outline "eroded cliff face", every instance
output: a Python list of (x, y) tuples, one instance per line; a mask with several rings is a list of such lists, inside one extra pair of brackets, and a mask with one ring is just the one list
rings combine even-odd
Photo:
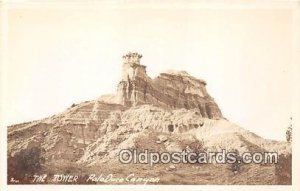
[(207, 92), (205, 87), (206, 83), (202, 80), (196, 79), (185, 72), (169, 71), (161, 74), (153, 80), (147, 75), (145, 66), (140, 64), (140, 59), (142, 56), (136, 53), (130, 53), (122, 57), (124, 60), (122, 71), (122, 78), (118, 86), (116, 95), (103, 96), (97, 100), (88, 101), (78, 104), (74, 104), (64, 112), (45, 119), (27, 123), (15, 125), (8, 128), (8, 141), (9, 155), (13, 156), (14, 154), (37, 145), (43, 148), (45, 159), (49, 161), (59, 158), (69, 160), (78, 160), (83, 154), (86, 147), (100, 138), (105, 137), (118, 129), (123, 129), (125, 131), (140, 131), (144, 129), (151, 129), (158, 132), (171, 133), (184, 133), (196, 127), (205, 126), (204, 119), (210, 119), (214, 120), (222, 118), (221, 112), (213, 99)]
[[(34, 165), (42, 163), (44, 173), (58, 173), (53, 168), (65, 173), (74, 168), (81, 167), (86, 175), (89, 171), (84, 171), (87, 167), (95, 165), (93, 169), (120, 168), (119, 171), (127, 175), (132, 172), (132, 168), (125, 169), (124, 164), (120, 165), (118, 158), (119, 151), (123, 149), (136, 149), (141, 152), (146, 149), (158, 152), (179, 152), (186, 150), (197, 152), (204, 150), (214, 152), (223, 150), (237, 150), (241, 152), (259, 152), (268, 151), (286, 155), (291, 153), (291, 143), (266, 140), (238, 126), (223, 118), (220, 110), (214, 100), (207, 92), (205, 87), (206, 83), (202, 80), (196, 79), (185, 72), (171, 71), (166, 72), (153, 79), (147, 76), (146, 67), (140, 64), (141, 55), (134, 53), (130, 53), (124, 56), (123, 74), (117, 90), (117, 94), (103, 96), (98, 99), (74, 104), (63, 112), (40, 120), (10, 126), (7, 130), (8, 150), (8, 180), (18, 174), (22, 177), (31, 176), (30, 172), (18, 164), (27, 157), (31, 160), (36, 156), (42, 158), (41, 162), (37, 161)], [(191, 165), (179, 166), (184, 169), (187, 173), (180, 176), (180, 178), (190, 175)], [(34, 152), (39, 154), (33, 156), (25, 154)], [(137, 172), (143, 172), (146, 168), (140, 168)], [(152, 172), (158, 174), (159, 170)], [(216, 171), (220, 171), (219, 166)]]
[(123, 57), (124, 61), (122, 75), (122, 79), (118, 85), (116, 100), (117, 103), (127, 106), (134, 106), (144, 104), (148, 104), (175, 109), (181, 108), (190, 109), (198, 108), (202, 117), (213, 119), (217, 119), (222, 118), (222, 113), (212, 97), (207, 93), (205, 81), (190, 76), (187, 72), (181, 71), (171, 71), (162, 73), (154, 79), (151, 79), (146, 72), (146, 66), (140, 64), (140, 59), (142, 56), (136, 53), (129, 53)]

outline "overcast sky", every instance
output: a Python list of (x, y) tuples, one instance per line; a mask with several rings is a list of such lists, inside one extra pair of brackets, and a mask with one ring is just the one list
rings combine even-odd
[(121, 76), (122, 55), (130, 51), (139, 53), (143, 55), (141, 63), (147, 66), (147, 72), (152, 79), (161, 72), (169, 69), (184, 70), (196, 77), (206, 81), (209, 94), (214, 98), (226, 118), (239, 125), (266, 138), (281, 140), (285, 139), (285, 130), (289, 123), (289, 119), (292, 115), (292, 107), (293, 103), (291, 82), (293, 74), (292, 65), (293, 34), (293, 15), (291, 9), (285, 8), (268, 8), (203, 7), (192, 4), (177, 4), (173, 6), (163, 6), (163, 4), (119, 4), (100, 3), (87, 6), (73, 4), (72, 6), (18, 6), (10, 8), (8, 12), (8, 28), (6, 62), (2, 67), (2, 81), (3, 99), (2, 108), (5, 108), (4, 121), (5, 125), (43, 118), (63, 111), (72, 104), (94, 99), (103, 94), (114, 93)]

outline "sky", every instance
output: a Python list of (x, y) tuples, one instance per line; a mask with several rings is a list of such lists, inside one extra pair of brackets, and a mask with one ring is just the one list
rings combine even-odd
[(274, 8), (266, 7), (207, 7), (196, 4), (184, 4), (179, 2), (172, 7), (162, 3), (136, 3), (128, 4), (124, 3), (116, 4), (103, 1), (103, 3), (84, 5), (74, 3), (66, 6), (62, 4), (34, 6), (11, 6), (7, 11), (7, 26), (5, 42), (5, 62), (1, 66), (1, 90), (2, 124), (9, 125), (43, 118), (63, 111), (72, 104), (95, 99), (104, 94), (115, 93), (118, 82), (121, 77), (122, 56), (130, 51), (142, 54), (141, 64), (146, 65), (148, 75), (153, 78), (163, 71), (171, 69), (178, 70), (185, 70), (190, 74), (207, 82), (207, 90), (219, 106), (224, 116), (231, 121), (265, 138), (280, 140), (285, 140), (285, 131), (293, 114), (292, 108), (294, 103), (292, 86), (293, 74), (293, 40), (295, 35), (293, 10), (288, 7), (278, 7)]

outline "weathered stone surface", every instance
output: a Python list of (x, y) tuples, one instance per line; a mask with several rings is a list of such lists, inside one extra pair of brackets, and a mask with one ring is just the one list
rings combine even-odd
[(161, 74), (153, 80), (146, 74), (146, 66), (139, 64), (140, 62), (141, 55), (134, 53), (130, 53), (124, 56), (123, 55), (124, 61), (122, 75), (122, 79), (118, 85), (116, 102), (126, 106), (132, 106), (144, 104), (151, 104), (164, 107), (173, 108), (184, 108), (189, 109), (198, 108), (202, 117), (217, 119), (222, 118), (222, 114), (220, 110), (212, 97), (207, 93), (205, 81), (190, 76), (187, 72), (181, 71), (171, 71)]
[[(159, 132), (170, 133), (183, 133), (203, 125), (203, 118), (208, 118), (215, 119), (222, 118), (222, 114), (216, 104), (207, 92), (205, 87), (206, 83), (202, 80), (197, 79), (184, 72), (170, 71), (160, 74), (156, 79), (151, 79), (146, 72), (146, 67), (140, 64), (141, 55), (137, 53), (129, 53), (123, 57), (122, 79), (118, 85), (117, 95), (105, 95), (100, 98), (92, 101), (88, 101), (78, 104), (74, 104), (64, 112), (44, 119), (12, 126), (8, 128), (9, 155), (13, 155), (22, 149), (26, 149), (36, 142), (40, 144), (45, 151), (45, 158), (55, 158), (59, 157), (66, 160), (80, 158), (83, 153), (81, 149), (85, 148), (92, 143), (120, 129), (122, 131), (137, 132), (147, 129), (152, 129)], [(141, 106), (137, 108), (134, 106)]]
[[(118, 86), (117, 95), (106, 95), (95, 100), (74, 104), (63, 112), (40, 120), (14, 125), (8, 127), (8, 164), (15, 167), (18, 163), (18, 156), (22, 159), (24, 151), (31, 151), (38, 148), (40, 157), (44, 159), (43, 165), (48, 169), (57, 168), (65, 171), (80, 166), (84, 169), (90, 166), (96, 165), (98, 169), (106, 168), (109, 162), (114, 166), (119, 164), (118, 157), (119, 151), (123, 149), (135, 149), (142, 151), (146, 149), (158, 152), (179, 152), (183, 150), (197, 152), (203, 149), (214, 152), (222, 149), (231, 150), (235, 149), (240, 152), (252, 152), (273, 151), (282, 154), (291, 154), (291, 143), (266, 140), (234, 124), (223, 118), (220, 110), (214, 100), (207, 92), (205, 87), (206, 83), (202, 80), (196, 79), (185, 72), (171, 71), (166, 72), (153, 79), (147, 76), (146, 67), (140, 64), (141, 55), (134, 53), (129, 53), (123, 57), (124, 61), (122, 79)], [(175, 170), (185, 168), (188, 176), (191, 170), (190, 165), (185, 166), (168, 166), (167, 170)], [(15, 168), (8, 168), (8, 178), (14, 177)], [(119, 170), (127, 175), (130, 173), (122, 165)], [(92, 171), (81, 171), (85, 174)], [(22, 172), (26, 175), (28, 171)], [(50, 172), (45, 170), (45, 174)]]

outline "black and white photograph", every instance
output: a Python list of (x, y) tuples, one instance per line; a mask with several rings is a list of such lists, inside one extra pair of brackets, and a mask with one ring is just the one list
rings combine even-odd
[(0, 1), (0, 53), (1, 57), (0, 68), (1, 182), (4, 190), (52, 190), (57, 186), (67, 186), (65, 190), (82, 190), (86, 186), (98, 190), (114, 190), (129, 189), (222, 190), (299, 190), (299, 170), (298, 135), (300, 102), (299, 93), (299, 33), (299, 1), (170, 1), (136, 1), (132, 0), (116, 1), (47, 0), (43, 1)]

